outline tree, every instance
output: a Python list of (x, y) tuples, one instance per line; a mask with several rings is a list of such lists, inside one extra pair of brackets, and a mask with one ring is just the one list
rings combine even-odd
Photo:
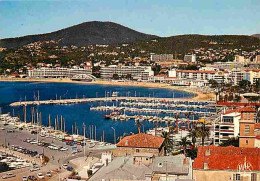
[(239, 95), (235, 95), (235, 100), (236, 102), (240, 102), (241, 100), (241, 96)]
[(162, 132), (162, 136), (164, 139), (164, 144), (163, 142), (165, 154), (166, 156), (166, 152), (170, 152), (172, 150), (173, 146), (173, 142), (170, 138), (170, 133), (168, 132), (164, 132), (166, 131)]
[(188, 138), (189, 136), (192, 140), (193, 147), (195, 147), (196, 141), (197, 141), (198, 133), (198, 129), (197, 128), (192, 130), (191, 130), (188, 135)]
[(191, 149), (187, 150), (187, 157), (191, 157), (189, 158), (194, 159), (197, 157), (197, 151), (199, 150), (195, 149)]
[(142, 132), (140, 130), (140, 129), (142, 125), (142, 122), (140, 122), (139, 118), (136, 122), (136, 124), (138, 128), (138, 133)]
[(132, 75), (131, 74), (127, 74), (125, 77), (126, 79), (131, 80), (132, 80)]
[(232, 93), (231, 92), (228, 96), (228, 101), (232, 101), (233, 99), (234, 98)]
[(251, 87), (251, 82), (247, 80), (243, 80), (239, 82), (239, 87), (245, 91), (249, 91)]
[(174, 117), (176, 121), (175, 120), (176, 126), (177, 134), (179, 130), (178, 118), (179, 120), (180, 115), (179, 114), (175, 114)]
[(224, 141), (219, 145), (222, 146), (231, 146), (231, 145), (235, 147), (239, 147), (239, 139), (237, 138), (229, 138), (229, 139)]
[(181, 137), (181, 141), (177, 144), (180, 146), (182, 146), (184, 153), (185, 157), (186, 155), (186, 151), (188, 150), (186, 150), (188, 145), (191, 145), (190, 141), (188, 141), (187, 137), (183, 137), (182, 139)]
[(209, 79), (209, 84), (210, 84), (212, 88), (214, 88), (218, 87), (218, 82), (215, 80), (211, 79), (210, 81)]
[(114, 80), (118, 80), (119, 79), (119, 75), (117, 74), (113, 74), (113, 77), (112, 77)]
[(208, 138), (210, 134), (209, 128), (207, 127), (206, 126), (204, 122), (201, 127), (198, 127), (198, 135), (202, 140), (202, 146), (204, 146), (205, 138)]
[(159, 64), (155, 64), (152, 68), (153, 72), (154, 70), (154, 75), (158, 75), (161, 70), (161, 66)]

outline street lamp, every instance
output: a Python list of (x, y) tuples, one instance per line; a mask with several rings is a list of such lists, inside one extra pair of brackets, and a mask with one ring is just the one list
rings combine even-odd
[(114, 133), (114, 144), (116, 144), (116, 132), (115, 128), (111, 127), (113, 129)]

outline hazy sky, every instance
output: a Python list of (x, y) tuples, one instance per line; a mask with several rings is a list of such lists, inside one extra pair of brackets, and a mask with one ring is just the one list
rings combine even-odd
[(88, 21), (112, 21), (142, 32), (162, 36), (169, 36), (183, 34), (250, 34), (260, 33), (260, 0), (156, 0), (91, 0), (71, 1), (67, 0), (59, 1), (49, 0), (41, 1), (37, 0), (31, 1), (26, 0), (12, 1), (6, 1), (0, 0), (0, 38), (14, 37), (32, 34), (36, 34), (50, 32)]

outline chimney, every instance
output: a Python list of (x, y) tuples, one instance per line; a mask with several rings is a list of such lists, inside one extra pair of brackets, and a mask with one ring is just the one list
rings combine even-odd
[(128, 140), (126, 140), (125, 145), (126, 146), (128, 146)]
[(206, 162), (204, 162), (204, 168), (202, 169), (206, 170), (209, 169), (208, 163)]

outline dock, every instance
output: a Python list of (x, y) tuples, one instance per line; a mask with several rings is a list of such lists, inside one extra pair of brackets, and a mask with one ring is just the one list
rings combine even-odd
[(214, 104), (216, 102), (212, 101), (204, 101), (192, 100), (189, 98), (165, 98), (145, 97), (100, 97), (98, 98), (84, 98), (70, 99), (66, 99), (48, 100), (24, 101), (14, 102), (9, 105), (12, 106), (18, 106), (37, 105), (43, 105), (50, 104), (48, 105), (57, 104), (74, 104), (92, 102), (103, 102), (122, 101), (148, 101), (167, 102), (173, 102), (177, 101), (186, 102), (193, 102), (206, 103), (210, 103)]

